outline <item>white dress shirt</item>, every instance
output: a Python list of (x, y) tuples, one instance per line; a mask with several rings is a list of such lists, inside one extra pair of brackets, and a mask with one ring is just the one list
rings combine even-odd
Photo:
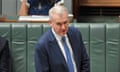
[[(62, 53), (67, 63), (66, 53), (65, 55), (64, 46), (62, 44), (62, 40), (61, 42), (62, 37), (59, 35), (55, 33), (54, 29), (52, 29), (53, 34), (55, 37), (59, 46)], [(71, 57), (72, 55), (72, 60), (74, 68), (74, 72), (77, 72), (76, 65), (74, 58), (74, 57), (71, 45), (70, 44), (67, 34), (65, 34), (66, 40), (66, 42), (70, 51)]]

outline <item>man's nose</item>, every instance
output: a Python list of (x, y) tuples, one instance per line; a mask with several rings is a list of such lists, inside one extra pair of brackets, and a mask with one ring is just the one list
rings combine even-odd
[(65, 29), (65, 24), (62, 24), (62, 29)]

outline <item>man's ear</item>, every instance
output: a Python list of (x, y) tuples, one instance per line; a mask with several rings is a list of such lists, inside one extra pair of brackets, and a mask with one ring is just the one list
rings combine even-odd
[(48, 22), (50, 26), (52, 25), (52, 21), (50, 19)]

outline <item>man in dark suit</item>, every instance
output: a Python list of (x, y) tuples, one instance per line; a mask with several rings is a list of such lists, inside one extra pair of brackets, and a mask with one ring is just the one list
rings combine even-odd
[[(36, 45), (35, 52), (35, 62), (36, 72), (90, 72), (89, 61), (88, 54), (87, 56), (86, 50), (83, 43), (82, 39), (81, 34), (77, 29), (73, 27), (69, 27), (69, 23), (68, 14), (69, 14), (67, 8), (63, 6), (57, 5), (50, 9), (49, 13), (50, 19), (49, 24), (51, 27), (38, 41)], [(64, 38), (65, 38), (66, 42), (66, 46), (61, 39)], [(66, 48), (70, 51), (66, 51), (65, 49)], [(67, 54), (68, 52), (69, 54), (69, 55)]]
[(48, 12), (50, 8), (54, 6), (54, 4), (60, 1), (61, 0), (22, 0), (22, 2), (20, 10), (19, 15), (23, 16), (26, 15), (48, 15)]
[(8, 41), (4, 38), (0, 37), (0, 72), (10, 72), (9, 69), (9, 63), (10, 59), (9, 48)]

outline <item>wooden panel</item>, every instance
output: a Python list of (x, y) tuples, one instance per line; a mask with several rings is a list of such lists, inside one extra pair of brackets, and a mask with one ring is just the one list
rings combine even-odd
[(72, 10), (74, 17), (78, 19), (78, 12), (79, 8), (78, 10), (79, 6), (79, 0), (72, 0), (73, 4), (72, 3), (73, 7), (72, 5), (73, 10), (72, 8), (73, 12)]
[(79, 3), (80, 6), (120, 6), (120, 0), (81, 0)]

